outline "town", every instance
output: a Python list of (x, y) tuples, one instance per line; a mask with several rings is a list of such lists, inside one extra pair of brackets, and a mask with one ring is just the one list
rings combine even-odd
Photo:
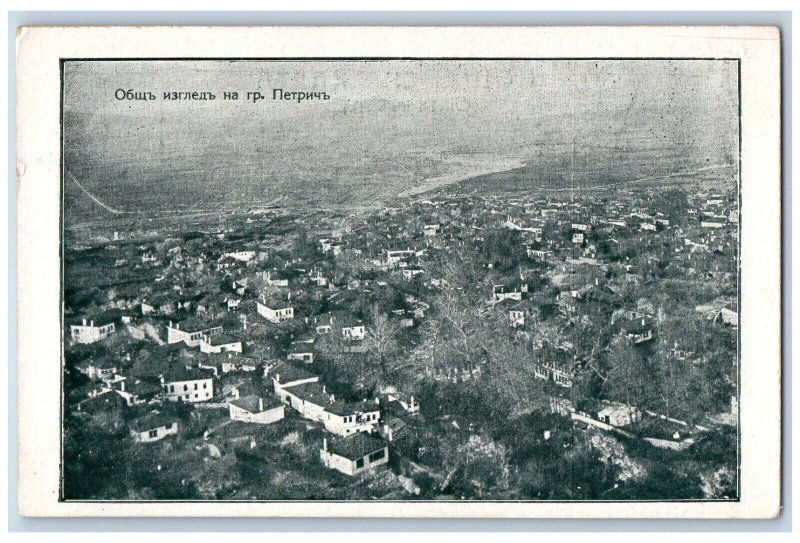
[(64, 235), (64, 499), (351, 500), (555, 500), (738, 499), (738, 194), (725, 184), (665, 182), (606, 186), (580, 191), (460, 190), (458, 184), (372, 208), (304, 210), (273, 206), (161, 222), (145, 219), (70, 229)]

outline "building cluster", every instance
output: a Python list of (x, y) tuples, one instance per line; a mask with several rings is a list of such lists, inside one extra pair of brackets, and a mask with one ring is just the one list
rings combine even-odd
[[(352, 476), (388, 462), (390, 446), (409, 417), (417, 417), (421, 408), (413, 396), (397, 392), (389, 382), (370, 398), (337, 397), (318, 371), (319, 360), (344, 352), (378, 365), (380, 336), (388, 329), (409, 345), (430, 315), (434, 298), (449, 282), (442, 265), (453, 255), (473, 254), (491, 281), (482, 292), (470, 293), (482, 315), (500, 315), (508, 331), (529, 347), (531, 373), (559, 389), (570, 389), (583, 372), (592, 371), (592, 358), (575, 347), (584, 324), (602, 312), (611, 334), (640, 349), (657, 342), (659, 333), (657, 309), (647, 293), (653, 281), (670, 279), (733, 286), (707, 300), (696, 300), (695, 312), (719, 326), (736, 327), (739, 319), (735, 292), (738, 237), (738, 208), (735, 194), (700, 191), (675, 202), (655, 196), (653, 188), (600, 194), (504, 195), (443, 193), (429, 199), (399, 203), (358, 218), (253, 217), (212, 231), (194, 231), (144, 242), (120, 239), (119, 235), (83, 260), (107, 262), (106, 270), (71, 271), (80, 286), (98, 288), (97, 274), (112, 273), (119, 281), (90, 304), (67, 308), (69, 355), (82, 356), (75, 367), (91, 381), (74, 392), (76, 410), (89, 413), (119, 399), (134, 412), (128, 419), (131, 438), (144, 444), (181, 434), (180, 420), (166, 407), (169, 403), (208, 404), (228, 411), (230, 419), (248, 424), (278, 424), (289, 415), (303, 417), (326, 432), (318, 453), (324, 465)], [(459, 381), (480, 378), (481, 368), (437, 368), (422, 362), (420, 379)], [(530, 339), (541, 322), (563, 333), (547, 342)], [(600, 421), (622, 416), (607, 405)]]

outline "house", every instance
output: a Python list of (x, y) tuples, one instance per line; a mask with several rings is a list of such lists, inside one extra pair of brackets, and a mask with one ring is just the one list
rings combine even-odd
[(590, 225), (581, 223), (572, 223), (572, 229), (576, 231), (583, 232), (589, 232), (591, 228), (590, 229)]
[(723, 307), (720, 312), (720, 316), (723, 323), (730, 326), (734, 327), (738, 327), (738, 311), (735, 310), (735, 304), (733, 304), (733, 307)]
[(492, 294), (492, 302), (499, 302), (510, 299), (510, 300), (521, 301), (523, 293), (528, 293), (528, 285), (524, 283), (521, 287), (519, 286), (493, 285)]
[(313, 363), (315, 354), (313, 345), (314, 341), (297, 341), (292, 344), (287, 354), (287, 359), (301, 361), (308, 364)]
[(642, 414), (637, 408), (617, 402), (603, 402), (603, 405), (597, 411), (597, 420), (617, 427), (625, 427), (641, 419)]
[(344, 339), (350, 341), (360, 341), (365, 339), (366, 335), (366, 326), (358, 322), (352, 322), (342, 325), (341, 329)]
[(266, 319), (270, 322), (277, 324), (294, 318), (294, 308), (290, 305), (270, 303), (272, 306), (271, 308), (264, 299), (264, 303), (260, 302), (257, 302), (257, 310), (258, 314)]
[(423, 231), (425, 236), (435, 236), (440, 232), (441, 228), (440, 224), (424, 224)]
[(231, 352), (242, 353), (243, 348), (241, 341), (229, 335), (225, 334), (220, 331), (203, 337), (199, 344), (201, 353), (214, 353)]
[(361, 432), (371, 432), (378, 428), (380, 417), (379, 401), (376, 399), (375, 403), (366, 401), (360, 402), (352, 402), (334, 401), (325, 407), (325, 417), (323, 421), (326, 430), (337, 435), (346, 436)]
[(328, 279), (324, 277), (319, 269), (315, 269), (311, 275), (309, 276), (309, 280), (317, 286), (320, 287), (326, 287), (329, 283)]
[(391, 265), (396, 264), (408, 258), (412, 255), (416, 254), (416, 251), (411, 249), (407, 249), (403, 250), (386, 250), (386, 262)]
[(119, 383), (116, 391), (126, 402), (130, 406), (140, 405), (151, 401), (158, 397), (162, 390), (161, 386), (157, 382), (147, 379), (135, 379), (130, 382), (126, 379), (122, 379)]
[(512, 327), (515, 328), (525, 326), (526, 322), (526, 317), (533, 315), (534, 307), (530, 300), (524, 300), (520, 301), (512, 301), (511, 305), (507, 306), (506, 313), (510, 321)]
[(255, 251), (245, 250), (247, 251), (243, 251), (229, 252), (224, 254), (223, 257), (243, 262), (248, 262), (253, 259), (256, 255)]
[(527, 256), (532, 259), (541, 260), (545, 260), (548, 255), (548, 252), (544, 250), (535, 249), (532, 247), (528, 246), (526, 249)]
[(265, 366), (265, 377), (271, 378), (274, 392), (284, 401), (285, 394), (280, 394), (283, 389), (297, 385), (308, 383), (315, 383), (319, 381), (319, 377), (309, 372), (288, 363), (281, 363), (270, 370), (269, 366)]
[(388, 463), (389, 457), (388, 447), (385, 442), (378, 438), (364, 433), (359, 433), (350, 437), (328, 438), (323, 438), (323, 445), (320, 451), (320, 457), (324, 465), (347, 475), (355, 475)]
[(644, 317), (642, 319), (635, 321), (628, 322), (624, 326), (627, 337), (632, 340), (634, 344), (639, 344), (650, 341), (655, 337), (651, 319)]
[(423, 271), (421, 268), (414, 266), (410, 266), (402, 269), (402, 276), (404, 280), (408, 281), (412, 281), (414, 277), (423, 273)]
[(111, 388), (102, 388), (98, 389), (92, 389), (89, 393), (87, 398), (79, 402), (76, 409), (81, 412), (92, 414), (101, 412), (105, 413), (112, 412), (116, 412), (122, 415), (126, 405), (126, 401), (117, 394), (113, 394)]
[(403, 413), (413, 416), (418, 415), (420, 411), (419, 403), (413, 396), (407, 397), (404, 393), (395, 391), (392, 387), (385, 391), (381, 397), (381, 405), (391, 411), (397, 412), (398, 414)]
[(104, 356), (97, 359), (91, 358), (83, 360), (76, 365), (77, 370), (93, 380), (105, 380), (110, 378), (118, 372), (119, 362), (108, 356)]
[(546, 343), (541, 348), (538, 359), (538, 363), (534, 364), (534, 377), (545, 380), (551, 380), (558, 385), (566, 388), (570, 388), (574, 385), (575, 371), (577, 364), (575, 356), (570, 350), (562, 347), (554, 347)]
[(206, 371), (200, 369), (182, 368), (181, 369), (171, 370), (161, 376), (162, 391), (165, 399), (172, 401), (181, 401), (192, 403), (206, 401), (213, 397), (213, 377)]
[(282, 402), (288, 405), (299, 413), (305, 418), (319, 422), (324, 422), (326, 418), (326, 408), (336, 401), (334, 395), (327, 392), (326, 387), (318, 382), (315, 381), (277, 387), (276, 393)]
[(266, 278), (266, 282), (269, 286), (284, 287), (289, 287), (289, 274), (284, 271), (275, 271), (277, 272), (268, 271)]
[(170, 321), (167, 328), (167, 343), (171, 344), (183, 342), (190, 347), (197, 347), (209, 336), (213, 334), (222, 333), (223, 327), (193, 319), (188, 319), (184, 321), (175, 323)]
[(89, 344), (98, 342), (106, 338), (115, 332), (116, 326), (113, 318), (107, 316), (103, 316), (95, 320), (82, 319), (81, 324), (75, 324), (70, 326), (70, 334), (73, 342), (83, 344)]
[(129, 428), (134, 441), (142, 443), (148, 443), (158, 441), (168, 436), (177, 434), (179, 430), (179, 425), (175, 417), (164, 414), (153, 412), (132, 421)]
[(635, 344), (641, 344), (653, 340), (655, 336), (653, 325), (653, 319), (648, 315), (636, 310), (630, 311), (619, 310), (612, 315), (611, 324), (616, 324), (625, 335)]
[[(378, 402), (349, 402), (337, 401), (334, 394), (328, 392), (326, 386), (318, 382), (318, 378), (305, 372), (294, 372), (284, 365), (279, 373), (275, 373), (273, 380), (274, 390), (280, 401), (291, 407), (306, 418), (323, 424), (327, 430), (339, 435), (346, 435), (376, 429), (380, 419), (380, 408)], [(293, 372), (295, 376), (285, 377)], [(278, 382), (283, 378), (283, 383)]]
[(265, 399), (257, 395), (248, 395), (229, 402), (229, 415), (231, 420), (260, 424), (269, 424), (285, 418), (285, 407), (280, 401), (273, 397)]
[(252, 372), (256, 371), (259, 365), (260, 361), (255, 358), (247, 356), (241, 356), (237, 351), (227, 351), (229, 352), (211, 353), (207, 359), (200, 359), (198, 362), (198, 368), (204, 369), (208, 369), (214, 372), (215, 377), (235, 371)]

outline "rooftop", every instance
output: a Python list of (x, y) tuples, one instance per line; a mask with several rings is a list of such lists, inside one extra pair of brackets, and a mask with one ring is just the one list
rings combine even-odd
[(177, 416), (155, 412), (151, 412), (131, 422), (130, 426), (134, 431), (141, 432), (152, 430), (177, 422)]
[(258, 413), (283, 405), (277, 398), (271, 396), (266, 398), (261, 398), (260, 396), (253, 394), (231, 401), (230, 404), (245, 410), (251, 413)]
[(387, 446), (383, 440), (364, 433), (358, 433), (348, 437), (331, 437), (327, 439), (328, 443), (328, 451), (339, 456), (352, 460), (357, 460), (373, 452), (381, 450)]

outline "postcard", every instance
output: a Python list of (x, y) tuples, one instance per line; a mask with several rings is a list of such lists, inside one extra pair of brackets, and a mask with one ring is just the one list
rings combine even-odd
[(624, 518), (769, 518), (780, 514), (781, 433), (780, 36), (773, 27), (20, 27), (17, 39), (17, 194), (19, 509), (26, 516), (234, 516)]

